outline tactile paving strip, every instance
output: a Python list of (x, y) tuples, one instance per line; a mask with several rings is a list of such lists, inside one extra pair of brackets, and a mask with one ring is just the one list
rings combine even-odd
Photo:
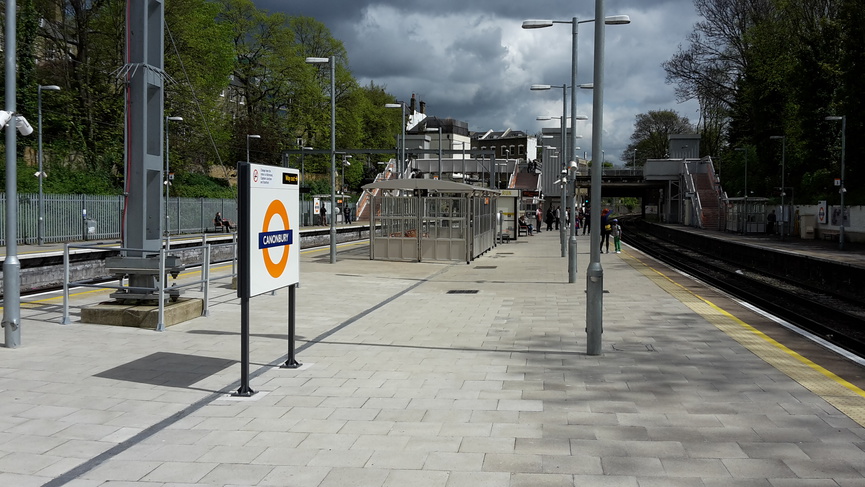
[(630, 265), (705, 319), (768, 363), (814, 393), (818, 395), (861, 426), (865, 427), (865, 391), (811, 361), (725, 311), (709, 301), (689, 291), (654, 269), (627, 253), (622, 253), (622, 258)]

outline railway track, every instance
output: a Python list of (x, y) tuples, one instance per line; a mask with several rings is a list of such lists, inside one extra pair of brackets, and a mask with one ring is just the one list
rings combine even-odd
[(803, 329), (859, 356), (865, 356), (865, 305), (816, 289), (782, 280), (777, 277), (749, 269), (745, 269), (713, 257), (710, 253), (699, 252), (653, 236), (630, 225), (623, 239), (630, 245), (676, 269), (688, 274)]

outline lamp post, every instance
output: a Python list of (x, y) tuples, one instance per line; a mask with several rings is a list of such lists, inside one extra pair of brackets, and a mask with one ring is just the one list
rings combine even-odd
[(353, 157), (350, 155), (343, 155), (343, 162), (342, 160), (343, 169), (341, 172), (342, 181), (341, 182), (341, 190), (343, 195), (345, 195), (345, 174), (346, 168), (350, 166), (350, 162), (347, 160)]
[(632, 169), (635, 173), (636, 171), (636, 156), (637, 150), (636, 147), (633, 151)]
[[(575, 16), (569, 21), (539, 20), (528, 20), (523, 22), (522, 27), (526, 29), (551, 27), (554, 23), (572, 23), (572, 86), (576, 86), (578, 24), (604, 18), (604, 22), (596, 22), (593, 83), (595, 87), (593, 94), (593, 113), (592, 142), (593, 159), (591, 175), (591, 224), (593, 228), (591, 234), (590, 263), (587, 272), (587, 305), (586, 309), (587, 353), (591, 355), (599, 355), (601, 351), (601, 336), (603, 329), (603, 271), (600, 261), (600, 235), (601, 171), (602, 161), (597, 160), (602, 148), (603, 102), (603, 76), (605, 24), (617, 25), (630, 23), (630, 18), (626, 15), (621, 15), (606, 17), (604, 13), (604, 0), (595, 0), (595, 19), (580, 21)], [(576, 106), (575, 96), (572, 96), (572, 107)], [(576, 115), (576, 110), (572, 109), (572, 115)], [(576, 147), (575, 139), (572, 146)]]
[(426, 128), (425, 132), (438, 132), (438, 177), (440, 181), (442, 178), (442, 128), (440, 124), (438, 128)]
[(165, 229), (164, 234), (166, 237), (170, 234), (169, 217), (169, 210), (170, 184), (171, 186), (170, 177), (169, 150), (170, 149), (169, 140), (169, 121), (183, 121), (183, 118), (178, 116), (166, 116), (165, 133), (165, 165), (164, 184), (165, 188), (164, 205), (164, 219)]
[(785, 136), (770, 136), (770, 139), (776, 140), (779, 139), (782, 141), (782, 162), (781, 185), (781, 211), (780, 234), (782, 240), (785, 236), (786, 209), (785, 208), (785, 164), (786, 140)]
[(61, 87), (54, 85), (38, 85), (37, 92), (38, 126), (37, 130), (38, 134), (38, 174), (38, 216), (37, 241), (38, 245), (43, 245), (44, 241), (44, 210), (43, 187), (43, 180), (44, 176), (43, 163), (42, 134), (42, 91), (59, 91)]
[(734, 151), (740, 151), (744, 153), (744, 161), (745, 165), (744, 176), (744, 204), (745, 218), (743, 226), (743, 234), (747, 235), (748, 231), (748, 193), (747, 189), (748, 165), (748, 157), (747, 148), (735, 148)]
[(841, 215), (839, 231), (839, 249), (844, 250), (845, 233), (844, 216), (844, 197), (846, 192), (845, 183), (845, 162), (846, 140), (846, 115), (841, 116), (829, 116), (825, 117), (825, 120), (830, 121), (841, 121), (841, 138), (842, 142), (841, 153), (841, 164), (840, 197)]
[(304, 159), (305, 151), (312, 150), (313, 150), (313, 147), (301, 147), (301, 182), (300, 180), (301, 186), (305, 183), (305, 172)]
[[(566, 115), (563, 111), (562, 117), (540, 116), (535, 119), (542, 121), (558, 118), (561, 120), (561, 152), (558, 154), (566, 154)], [(566, 235), (565, 226), (560, 224), (560, 238), (561, 256), (566, 258), (567, 252)], [(566, 186), (562, 183), (560, 186), (560, 199), (561, 203), (560, 208), (560, 214), (563, 206), (566, 206)], [(566, 110), (566, 97), (563, 93), (563, 110)], [(564, 162), (562, 162), (561, 171), (565, 172)], [(564, 161), (565, 157), (562, 157), (562, 161)]]
[[(307, 57), (305, 62), (313, 64), (324, 64), (329, 63), (330, 67), (331, 130), (331, 212), (335, 211), (336, 206), (335, 183), (336, 161), (335, 163), (336, 151), (335, 96), (335, 67), (336, 59), (334, 55), (328, 58), (318, 57)], [(330, 263), (336, 263), (336, 231), (334, 223), (335, 219), (335, 215), (331, 215), (330, 222)]]
[(250, 161), (250, 139), (261, 139), (261, 135), (252, 134), (248, 134), (246, 137), (246, 162), (249, 163)]
[(406, 104), (402, 101), (397, 103), (391, 103), (385, 104), (385, 108), (400, 108), (402, 115), (400, 120), (401, 126), (401, 143), (399, 149), (399, 160), (397, 163), (397, 178), (402, 178), (403, 166), (405, 159), (405, 145), (406, 129), (405, 112)]

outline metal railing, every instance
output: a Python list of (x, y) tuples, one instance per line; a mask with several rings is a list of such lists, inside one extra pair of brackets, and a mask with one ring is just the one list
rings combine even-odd
[[(44, 231), (42, 242), (49, 243), (120, 238), (124, 199), (119, 195), (91, 195), (45, 194), (43, 198), (43, 213)], [(200, 233), (214, 228), (213, 220), (217, 211), (233, 222), (237, 220), (237, 203), (235, 199), (174, 197), (168, 200), (168, 229), (171, 234)], [(39, 236), (39, 201), (37, 193), (20, 193), (18, 197), (18, 227), (17, 232), (19, 244), (37, 244)], [(4, 218), (0, 222), (0, 245), (6, 245), (6, 222)], [(0, 212), (5, 215), (8, 202), (6, 193), (0, 193)]]
[[(202, 239), (202, 244), (194, 247), (186, 247), (184, 251), (194, 251), (200, 253), (200, 261), (189, 263), (200, 268), (199, 279), (186, 280), (182, 283), (175, 282), (172, 286), (167, 286), (166, 256), (171, 250), (163, 248), (159, 250), (159, 257), (158, 278), (154, 280), (156, 287), (152, 288), (135, 288), (135, 290), (155, 293), (157, 310), (157, 316), (156, 331), (165, 331), (165, 300), (169, 298), (169, 291), (176, 292), (184, 288), (198, 287), (198, 291), (202, 294), (202, 316), (207, 317), (209, 312), (210, 283), (216, 280), (236, 277), (236, 239), (229, 243), (219, 244), (209, 244), (205, 235)], [(133, 288), (123, 285), (124, 280), (72, 281), (70, 269), (70, 249), (90, 249), (92, 246), (66, 244), (64, 248), (63, 271), (64, 275), (63, 286), (63, 298), (61, 324), (71, 324), (70, 307), (70, 288), (77, 287), (83, 287), (120, 290)], [(213, 248), (220, 246), (229, 246), (233, 248), (232, 270), (231, 274), (219, 277), (212, 277), (210, 271), (212, 261), (211, 256)], [(117, 248), (122, 252), (133, 251), (142, 253), (145, 249)]]

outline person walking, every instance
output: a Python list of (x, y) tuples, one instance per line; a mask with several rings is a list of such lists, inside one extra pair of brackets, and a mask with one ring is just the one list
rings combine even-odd
[(552, 207), (549, 207), (546, 213), (546, 220), (545, 218), (546, 226), (546, 230), (548, 231), (552, 231), (554, 219)]
[(621, 243), (622, 229), (619, 224), (617, 219), (613, 219), (611, 225), (611, 233), (613, 237), (614, 241), (614, 245), (615, 253), (621, 253)]
[(603, 247), (607, 248), (606, 249), (606, 253), (609, 253), (609, 250), (611, 227), (608, 217), (610, 212), (610, 210), (606, 208), (602, 210), (601, 217), (601, 235), (600, 252), (603, 253), (604, 252)]
[(587, 210), (584, 214), (583, 232), (582, 232), (584, 236), (588, 231), (590, 234), (590, 225), (591, 217), (590, 219), (591, 213)]
[(350, 224), (352, 223), (351, 216), (351, 208), (346, 204), (344, 207), (344, 216), (345, 222), (346, 224)]
[(555, 230), (559, 230), (560, 229), (559, 225), (560, 225), (561, 214), (561, 210), (560, 206), (557, 206), (556, 210), (555, 208), (554, 216)]

